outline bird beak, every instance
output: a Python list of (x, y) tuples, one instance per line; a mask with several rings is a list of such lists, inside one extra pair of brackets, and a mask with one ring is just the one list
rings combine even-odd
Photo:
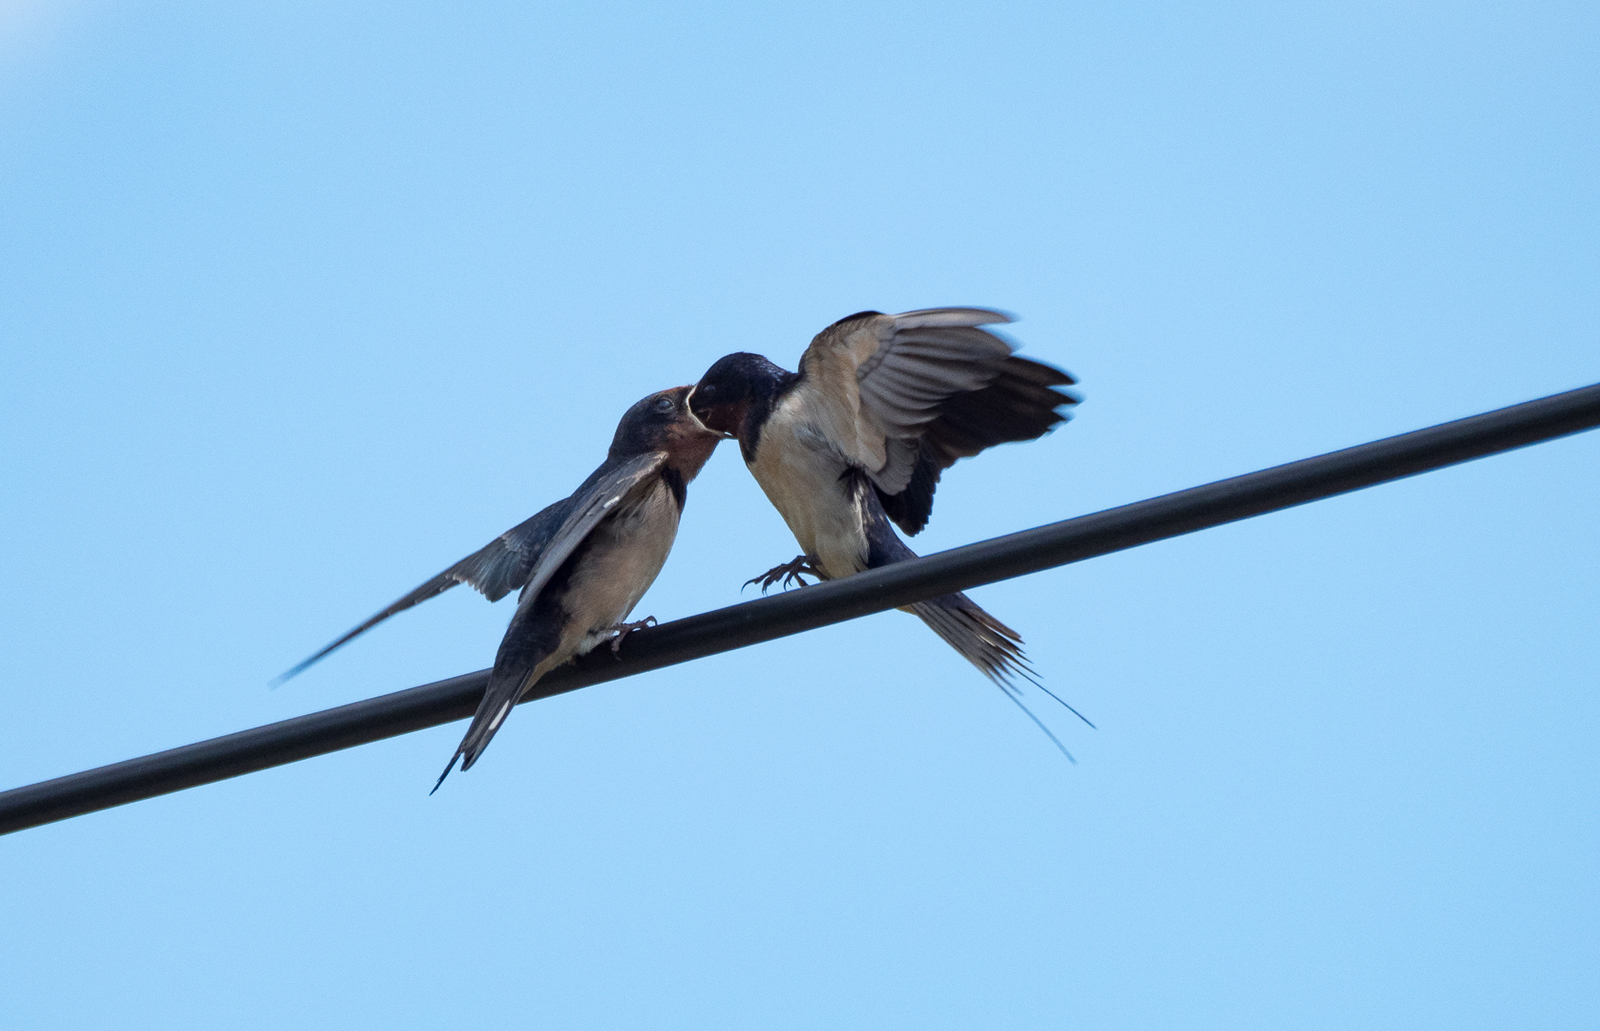
[(685, 410), (693, 424), (704, 432), (717, 436), (722, 439), (733, 439), (735, 434), (713, 430), (700, 421), (692, 409), (692, 400), (695, 388), (691, 387), (689, 392), (685, 399)]

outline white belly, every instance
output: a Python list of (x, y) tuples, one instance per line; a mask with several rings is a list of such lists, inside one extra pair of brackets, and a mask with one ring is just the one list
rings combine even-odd
[(847, 576), (865, 569), (868, 550), (861, 510), (852, 493), (852, 484), (844, 475), (848, 466), (816, 431), (794, 416), (795, 406), (786, 399), (764, 425), (755, 460), (748, 468), (792, 531), (804, 554), (814, 559), (825, 576), (832, 578)]

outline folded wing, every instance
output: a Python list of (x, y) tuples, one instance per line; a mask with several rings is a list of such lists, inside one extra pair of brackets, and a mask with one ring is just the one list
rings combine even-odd
[[(665, 452), (651, 452), (632, 459), (594, 476), (571, 498), (572, 506), (541, 551), (529, 575), (506, 638), (501, 647), (484, 696), (468, 730), (439, 780), (443, 782), (458, 758), (463, 758), (463, 769), (470, 768), (534, 680), (538, 666), (550, 654), (546, 647), (523, 647), (523, 627), (531, 615), (541, 591), (608, 514), (632, 503), (638, 494), (649, 490), (668, 457)], [(545, 638), (529, 635), (537, 641)]]

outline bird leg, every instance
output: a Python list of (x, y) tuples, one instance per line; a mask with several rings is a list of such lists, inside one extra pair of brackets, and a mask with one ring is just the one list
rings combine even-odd
[(650, 626), (658, 625), (657, 619), (652, 616), (648, 616), (638, 621), (614, 624), (604, 629), (615, 633), (610, 642), (610, 647), (614, 655), (620, 658), (619, 649), (624, 638), (631, 632)]
[(802, 576), (809, 575), (820, 581), (825, 578), (810, 556), (802, 555), (788, 563), (774, 567), (766, 572), (745, 582), (745, 587), (755, 584), (760, 585), (763, 595), (772, 586), (781, 582), (786, 590), (792, 585), (809, 586)]

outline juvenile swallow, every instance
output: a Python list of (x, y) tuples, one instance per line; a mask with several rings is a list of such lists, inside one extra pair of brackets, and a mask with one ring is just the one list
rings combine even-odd
[(516, 703), (544, 674), (608, 641), (615, 647), (623, 634), (655, 620), (622, 623), (654, 581), (672, 549), (687, 489), (722, 438), (703, 427), (687, 411), (689, 387), (683, 386), (650, 395), (633, 405), (622, 418), (605, 461), (568, 497), (548, 507), (406, 595), (278, 678), (285, 681), (381, 621), (465, 582), (494, 602), (520, 588), (520, 600), (495, 658), (487, 690), (466, 733), (433, 790), (439, 786), (460, 758), (463, 771), (475, 763)]
[[(1066, 371), (1013, 355), (1013, 346), (980, 326), (1011, 321), (1000, 312), (969, 308), (939, 308), (891, 315), (868, 311), (838, 321), (814, 337), (794, 374), (753, 353), (731, 353), (713, 364), (689, 395), (690, 410), (707, 428), (738, 440), (743, 460), (802, 546), (801, 556), (750, 581), (766, 588), (780, 581), (804, 583), (803, 575), (834, 579), (916, 557), (890, 524), (913, 536), (927, 525), (940, 474), (957, 460), (1001, 443), (1037, 439), (1067, 418), (1060, 410), (1079, 400), (1062, 389), (1076, 382)], [(1018, 634), (959, 592), (906, 607), (1016, 700), (1010, 680), (1015, 673), (1032, 680)]]

